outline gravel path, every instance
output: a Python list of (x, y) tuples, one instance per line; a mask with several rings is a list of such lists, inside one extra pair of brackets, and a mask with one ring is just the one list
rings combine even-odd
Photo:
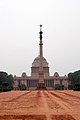
[(3, 120), (80, 120), (80, 92), (70, 91), (53, 91), (41, 90), (37, 90), (35, 91), (13, 91), (4, 93), (0, 93), (0, 119)]

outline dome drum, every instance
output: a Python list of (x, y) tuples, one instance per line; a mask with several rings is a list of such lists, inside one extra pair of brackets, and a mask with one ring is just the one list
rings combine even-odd
[[(36, 74), (40, 75), (39, 74), (39, 67), (31, 67), (31, 76), (35, 75)], [(49, 76), (49, 67), (43, 67), (44, 76)]]

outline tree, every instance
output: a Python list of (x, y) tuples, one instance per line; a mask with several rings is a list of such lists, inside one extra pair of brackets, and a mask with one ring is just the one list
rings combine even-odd
[(12, 91), (13, 87), (13, 75), (11, 73), (9, 76), (8, 74), (8, 78), (7, 81), (9, 85), (9, 89), (11, 89)]
[(80, 90), (80, 70), (76, 71), (72, 73), (70, 73), (68, 74), (69, 82), (69, 88), (71, 88), (75, 90), (79, 90), (78, 89)]
[(13, 76), (11, 74), (9, 75), (5, 72), (1, 71), (0, 74), (0, 91), (8, 91), (13, 89)]
[(3, 83), (6, 83), (7, 82), (7, 78), (8, 74), (6, 72), (2, 72), (1, 70), (0, 75), (0, 91), (3, 91)]

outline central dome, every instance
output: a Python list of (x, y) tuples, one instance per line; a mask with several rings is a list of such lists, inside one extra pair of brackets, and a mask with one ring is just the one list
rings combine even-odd
[[(35, 58), (32, 64), (32, 67), (39, 67), (40, 65), (40, 55), (37, 55), (39, 56)], [(46, 59), (43, 57), (42, 56), (43, 66), (44, 67), (48, 67), (48, 63)]]

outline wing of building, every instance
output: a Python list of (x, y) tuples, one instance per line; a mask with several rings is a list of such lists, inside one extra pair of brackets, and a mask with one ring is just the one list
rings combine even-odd
[(15, 89), (20, 89), (21, 85), (22, 86), (24, 87), (24, 85), (26, 89), (38, 89), (36, 88), (40, 89), (38, 88), (43, 89), (43, 88), (50, 89), (67, 89), (68, 87), (68, 78), (65, 74), (65, 76), (59, 76), (58, 72), (55, 72), (53, 76), (50, 76), (49, 71), (49, 66), (47, 61), (43, 56), (43, 49), (42, 34), (43, 34), (42, 29), (42, 25), (40, 25), (40, 30), (39, 35), (40, 33), (39, 49), (39, 54), (34, 60), (32, 64), (31, 71), (31, 76), (27, 76), (25, 72), (24, 71), (20, 77), (19, 77), (15, 75), (14, 78), (14, 89), (17, 90)]

